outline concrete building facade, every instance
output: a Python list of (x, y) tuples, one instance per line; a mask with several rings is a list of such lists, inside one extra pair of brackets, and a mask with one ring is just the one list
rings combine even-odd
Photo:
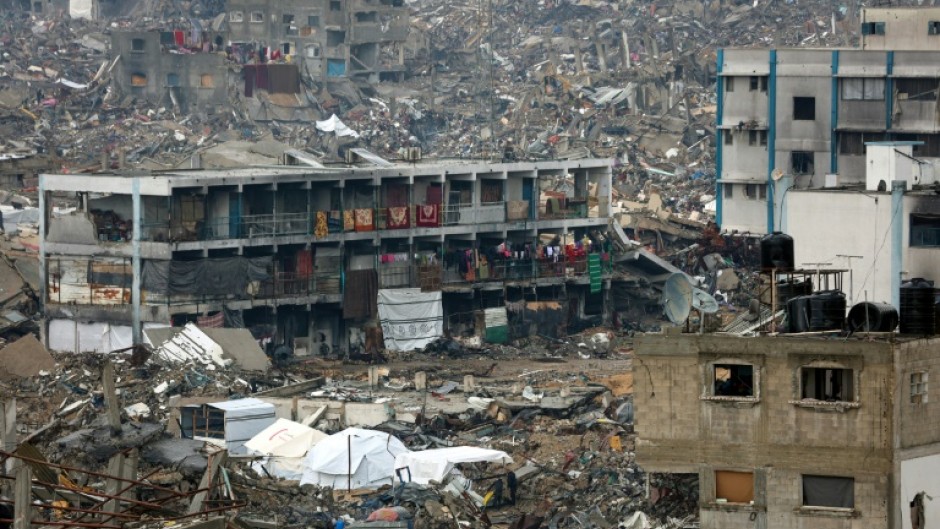
[(409, 12), (401, 0), (323, 0), (316, 2), (301, 0), (262, 3), (248, 0), (230, 0), (227, 5), (227, 20), (230, 41), (234, 46), (258, 44), (266, 48), (273, 48), (300, 65), (302, 74), (319, 81), (327, 78), (362, 77), (372, 82), (388, 79), (399, 79), (404, 71), (404, 54), (402, 45), (407, 40), (410, 28)]
[(929, 384), (930, 372), (940, 367), (939, 338), (867, 340), (777, 336), (746, 338), (728, 335), (675, 334), (639, 336), (634, 364), (634, 389), (637, 462), (649, 473), (697, 474), (699, 478), (699, 504), (702, 529), (768, 528), (910, 528), (912, 504), (923, 503), (927, 521), (940, 518), (940, 507), (917, 494), (931, 492), (940, 463), (940, 408), (937, 389)]
[(228, 97), (228, 81), (225, 55), (223, 51), (224, 39), (221, 34), (209, 32), (199, 33), (195, 42), (191, 31), (151, 31), (147, 32), (116, 32), (111, 34), (111, 56), (118, 59), (115, 69), (114, 79), (119, 89), (128, 95), (147, 100), (155, 104), (178, 108), (185, 112), (197, 107), (204, 108), (222, 104)]
[[(603, 316), (608, 309), (609, 273), (605, 272), (603, 290), (593, 290), (586, 254), (538, 251), (549, 245), (559, 249), (607, 231), (611, 193), (611, 170), (607, 160), (579, 160), (570, 162), (508, 163), (439, 162), (424, 164), (331, 168), (294, 167), (135, 174), (101, 174), (92, 179), (70, 175), (41, 175), (40, 180), (42, 298), (45, 310), (47, 343), (53, 350), (94, 350), (133, 340), (145, 326), (177, 325), (209, 316), (225, 317), (225, 323), (252, 328), (269, 327), (269, 341), (316, 350), (344, 350), (359, 343), (366, 322), (346, 317), (348, 280), (362, 270), (375, 270), (379, 288), (418, 287), (443, 291), (445, 326), (454, 335), (473, 327), (475, 315), (481, 309), (534, 300), (551, 301), (560, 324)], [(59, 215), (56, 207), (65, 200), (82, 204), (75, 214)]]
[(780, 210), (788, 195), (786, 190), (844, 186), (865, 182), (866, 143), (885, 141), (917, 141), (912, 156), (934, 167), (940, 159), (940, 122), (937, 118), (937, 95), (940, 84), (940, 49), (932, 20), (940, 20), (940, 8), (872, 8), (863, 10), (863, 47), (850, 49), (727, 49), (718, 51), (718, 207), (718, 224), (727, 232), (761, 234), (780, 229)]

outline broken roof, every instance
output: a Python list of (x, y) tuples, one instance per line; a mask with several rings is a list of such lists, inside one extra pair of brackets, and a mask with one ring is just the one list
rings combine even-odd
[(243, 369), (254, 371), (266, 371), (269, 367), (269, 360), (248, 329), (228, 328), (201, 328), (191, 323), (182, 328), (174, 327), (145, 329), (144, 334), (148, 342), (156, 349), (155, 354), (158, 358), (175, 363), (188, 362), (210, 363), (223, 367), (233, 362)]

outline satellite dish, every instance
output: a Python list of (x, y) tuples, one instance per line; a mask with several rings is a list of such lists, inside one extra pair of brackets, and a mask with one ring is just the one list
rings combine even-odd
[(691, 307), (701, 313), (715, 313), (719, 310), (719, 305), (715, 298), (703, 290), (696, 288), (692, 288)]
[(782, 170), (778, 169), (774, 169), (771, 174), (771, 176), (774, 181), (778, 181), (784, 176), (784, 172)]
[(693, 287), (687, 276), (683, 273), (673, 273), (667, 279), (664, 285), (662, 293), (662, 302), (666, 316), (675, 324), (680, 325), (684, 323), (688, 318), (692, 305)]

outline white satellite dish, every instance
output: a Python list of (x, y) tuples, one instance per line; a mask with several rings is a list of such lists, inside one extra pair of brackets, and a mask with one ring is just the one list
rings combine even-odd
[(697, 288), (692, 288), (691, 307), (701, 313), (716, 313), (720, 306), (713, 296), (702, 290)]
[(779, 181), (783, 177), (785, 173), (782, 170), (778, 169), (774, 169), (771, 174), (772, 179), (775, 181)]
[(667, 279), (663, 287), (662, 296), (662, 303), (664, 312), (671, 322), (677, 325), (683, 325), (688, 318), (692, 307), (693, 287), (687, 276), (683, 273), (673, 273)]

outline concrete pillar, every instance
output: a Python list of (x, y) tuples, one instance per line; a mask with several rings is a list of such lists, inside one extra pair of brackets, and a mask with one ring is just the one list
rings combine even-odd
[(368, 370), (368, 374), (369, 384), (370, 388), (375, 388), (378, 386), (379, 378), (379, 371), (377, 366), (370, 366)]
[[(17, 448), (16, 425), (16, 399), (12, 398), (0, 404), (0, 444), (2, 444), (2, 449), (7, 452), (12, 452)], [(15, 472), (14, 463), (17, 461), (12, 458), (8, 458), (5, 463), (4, 474), (11, 475)], [(3, 487), (3, 493), (8, 496), (11, 494), (11, 487), (12, 483), (8, 480), (4, 480)]]
[(418, 391), (427, 391), (427, 373), (423, 371), (415, 372), (414, 378), (415, 388)]
[(15, 476), (14, 509), (14, 518), (13, 529), (31, 529), (32, 510), (31, 485), (32, 476), (31, 469), (24, 461), (17, 461), (17, 467)]
[(463, 392), (468, 393), (475, 391), (476, 387), (475, 382), (475, 377), (472, 375), (465, 375), (463, 381)]

